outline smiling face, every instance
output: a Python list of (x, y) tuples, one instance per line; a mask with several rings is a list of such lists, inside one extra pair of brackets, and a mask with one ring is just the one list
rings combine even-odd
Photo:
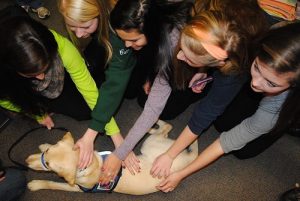
[(181, 48), (177, 55), (177, 59), (178, 59), (187, 63), (189, 66), (194, 67), (217, 67), (222, 66), (225, 64), (224, 60), (219, 60), (215, 58), (206, 51), (205, 51), (203, 47), (203, 54), (199, 55), (200, 54), (196, 54), (188, 48), (184, 42), (184, 40), (181, 40), (180, 43), (180, 48)]
[(145, 35), (141, 33), (136, 29), (132, 29), (127, 31), (127, 30), (125, 31), (120, 29), (116, 29), (116, 32), (121, 39), (125, 42), (125, 46), (128, 48), (130, 47), (135, 50), (137, 51), (141, 49), (146, 45), (147, 45), (147, 40)]
[(251, 74), (252, 78), (251, 83), (251, 88), (256, 92), (262, 92), (266, 94), (267, 95), (276, 95), (286, 90), (290, 87), (290, 85), (289, 81), (293, 79), (295, 77), (295, 73), (293, 72), (282, 73), (280, 74), (262, 62), (257, 58), (256, 58), (253, 63), (251, 67)]
[(71, 19), (67, 17), (64, 18), (67, 27), (75, 34), (77, 38), (87, 38), (93, 33), (97, 30), (98, 26), (98, 18), (95, 18), (85, 22), (78, 22)]

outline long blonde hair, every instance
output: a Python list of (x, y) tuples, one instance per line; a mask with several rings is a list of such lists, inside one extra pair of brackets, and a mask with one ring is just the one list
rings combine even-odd
[[(113, 8), (115, 4), (115, 0), (59, 0), (58, 3), (59, 10), (62, 15), (69, 18), (74, 21), (79, 22), (86, 22), (95, 18), (98, 17), (98, 27), (97, 29), (98, 35), (97, 37), (100, 44), (104, 46), (106, 53), (106, 63), (108, 63), (112, 56), (112, 47), (109, 41), (109, 33), (111, 29), (110, 25), (109, 20), (110, 13)], [(79, 48), (79, 42), (77, 38), (74, 33), (70, 30), (68, 26), (66, 26), (67, 30), (72, 41)]]
[[(237, 25), (224, 16), (221, 12), (215, 11), (205, 11), (193, 17), (182, 30), (180, 39), (185, 45), (190, 50), (197, 55), (202, 55), (206, 52), (203, 48), (201, 42), (207, 42), (213, 45), (220, 47), (228, 53), (228, 59), (226, 59), (225, 64), (220, 70), (222, 73), (227, 74), (237, 73), (241, 71), (248, 61), (247, 60), (248, 56), (247, 45), (244, 35), (240, 30)], [(186, 76), (192, 74), (187, 71), (191, 71), (191, 69), (182, 66), (180, 61), (176, 60), (174, 62), (174, 76), (175, 86), (180, 89), (185, 88), (187, 82), (190, 78)], [(195, 30), (199, 30), (209, 35), (210, 36), (209, 41), (203, 41), (203, 39), (196, 34)], [(178, 48), (176, 55), (181, 48)]]
[(252, 42), (255, 40), (254, 42), (259, 41), (265, 34), (269, 28), (269, 24), (263, 10), (260, 7), (256, 0), (195, 0), (194, 9), (194, 15), (200, 15), (202, 12), (210, 10), (211, 11), (218, 11), (223, 13), (227, 17), (239, 25), (239, 28), (244, 31), (248, 40)]

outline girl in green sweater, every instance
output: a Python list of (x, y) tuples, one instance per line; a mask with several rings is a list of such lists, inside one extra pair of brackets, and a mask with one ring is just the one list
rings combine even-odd
[[(113, 117), (121, 101), (131, 74), (132, 70), (135, 65), (136, 61), (131, 50), (127, 48), (122, 40), (118, 38), (116, 34), (110, 29), (109, 19), (109, 15), (114, 5), (114, 1), (94, 0), (59, 0), (59, 9), (63, 16), (70, 36), (74, 44), (79, 44), (77, 38), (92, 38), (84, 52), (86, 57), (86, 61), (90, 64), (95, 71), (101, 71), (105, 75), (99, 88), (99, 96), (95, 107), (92, 112), (92, 119), (88, 129), (84, 134), (82, 138), (77, 141), (75, 147), (80, 149), (79, 168), (84, 168), (91, 162), (94, 149), (93, 144), (98, 132), (106, 132), (106, 134), (111, 135), (113, 141), (116, 147), (120, 145), (123, 141), (120, 131)], [(132, 151), (129, 157), (135, 157)]]

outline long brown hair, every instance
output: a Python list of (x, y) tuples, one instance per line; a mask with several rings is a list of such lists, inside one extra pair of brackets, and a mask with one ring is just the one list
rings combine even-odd
[(36, 115), (44, 115), (47, 111), (47, 105), (42, 97), (42, 95), (34, 89), (34, 85), (32, 82), (32, 78), (28, 78), (21, 75), (37, 75), (44, 71), (45, 71), (45, 65), (47, 69), (52, 68), (54, 63), (60, 63), (61, 60), (58, 54), (58, 45), (53, 35), (46, 26), (28, 17), (19, 16), (10, 18), (1, 23), (0, 32), (0, 42), (1, 46), (0, 55), (1, 64), (0, 73), (0, 99), (11, 102), (21, 110), (19, 111), (29, 116)]
[(285, 129), (291, 127), (295, 127), (299, 128), (300, 114), (300, 103), (299, 105), (300, 97), (300, 23), (293, 23), (277, 29), (271, 30), (265, 38), (261, 42), (261, 46), (259, 49), (258, 56), (259, 60), (275, 71), (276, 73), (281, 74), (292, 72), (296, 74), (289, 82), (291, 87), (290, 87), (288, 96), (283, 104), (276, 124), (271, 132), (279, 136), (283, 135)]

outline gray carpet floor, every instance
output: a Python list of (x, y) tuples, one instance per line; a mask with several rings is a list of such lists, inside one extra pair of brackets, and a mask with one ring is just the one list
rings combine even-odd
[[(92, 201), (105, 200), (123, 200), (121, 201), (142, 200), (156, 201), (163, 200), (177, 200), (228, 201), (271, 201), (278, 200), (279, 195), (283, 192), (293, 187), (296, 182), (300, 182), (300, 139), (289, 135), (285, 135), (267, 150), (255, 158), (244, 160), (239, 160), (230, 154), (223, 157), (208, 167), (196, 173), (184, 180), (176, 190), (170, 193), (165, 193), (159, 192), (143, 196), (133, 196), (115, 193), (107, 194), (88, 194), (45, 190), (34, 192), (27, 190), (20, 200), (25, 201), (71, 201), (88, 200)], [(64, 133), (60, 131), (49, 131), (42, 129), (31, 134), (27, 137), (13, 150), (12, 155), (14, 159), (24, 163), (25, 158), (29, 155), (38, 151), (38, 145), (44, 143), (54, 143), (60, 139)], [(4, 130), (0, 134), (0, 158), (4, 161), (4, 165), (12, 165), (7, 156), (7, 152), (10, 146), (17, 138), (30, 129), (38, 126), (36, 123), (28, 119), (16, 116)], [(137, 105), (136, 100), (125, 100), (122, 104), (118, 113), (116, 119), (123, 133), (126, 134), (141, 112), (141, 108)], [(88, 121), (79, 122), (63, 115), (55, 114), (54, 119), (56, 126), (60, 126), (65, 127), (71, 131), (75, 139), (78, 139), (83, 133), (87, 127)], [(66, 34), (62, 20), (57, 10), (57, 3), (53, 0), (45, 0), (45, 4), (51, 11), (51, 17), (46, 20), (42, 20), (47, 26), (65, 35)], [(170, 122), (174, 127), (169, 136), (175, 139), (186, 124), (190, 116), (194, 106), (192, 104), (185, 112)], [(199, 141), (199, 151), (203, 150), (210, 143), (217, 138), (218, 134), (212, 126), (206, 133), (202, 135)], [(35, 179), (47, 179), (57, 181), (62, 181), (58, 176), (52, 173), (45, 173), (29, 171), (25, 173), (28, 181)], [(99, 136), (95, 143), (95, 148), (100, 151), (113, 149), (113, 145), (110, 139), (105, 136)], [(1, 0), (0, 4), (0, 8), (13, 3), (13, 0)], [(140, 185), (147, 185), (142, 180)], [(139, 146), (135, 150), (138, 154)]]

